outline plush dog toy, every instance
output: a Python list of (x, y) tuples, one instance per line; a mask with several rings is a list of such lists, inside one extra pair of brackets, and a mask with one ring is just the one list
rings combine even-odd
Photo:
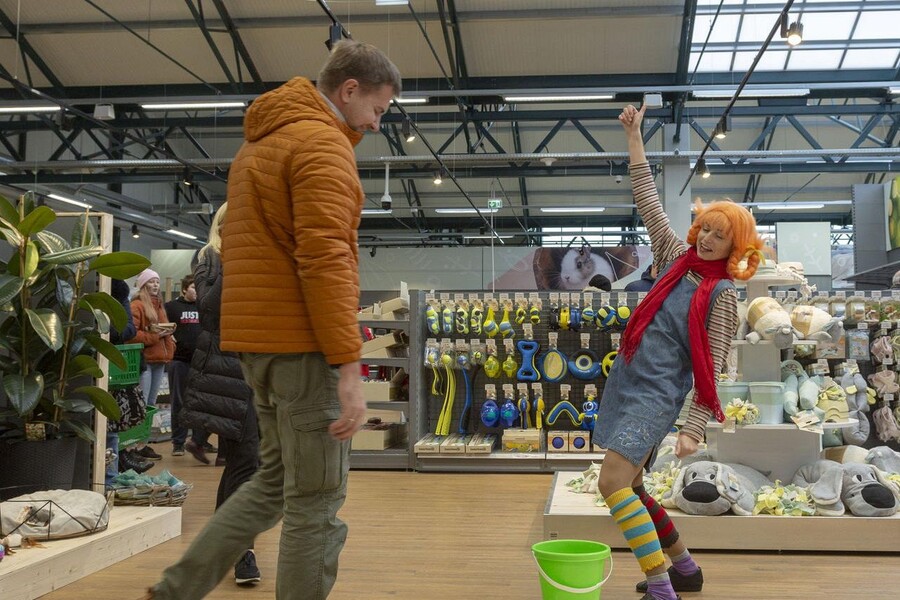
[(887, 479), (883, 472), (872, 465), (856, 463), (841, 464), (830, 460), (821, 459), (800, 468), (795, 475), (793, 482), (797, 486), (807, 487), (817, 507), (817, 514), (825, 516), (841, 516), (848, 510), (854, 515), (868, 517), (882, 517), (894, 515), (900, 508), (900, 485)]
[(746, 340), (752, 344), (757, 343), (761, 340), (771, 340), (778, 349), (786, 349), (791, 347), (798, 332), (792, 325), (790, 315), (774, 298), (765, 296), (757, 298), (750, 302), (747, 311), (747, 322), (752, 331), (745, 336)]
[(893, 473), (900, 474), (900, 452), (895, 451), (887, 446), (881, 446), (871, 449), (865, 457), (864, 462), (873, 466), (885, 473)]
[(864, 444), (870, 434), (870, 423), (865, 413), (869, 412), (867, 385), (865, 378), (861, 375), (857, 366), (847, 362), (840, 384), (846, 392), (849, 411), (848, 416), (858, 421), (855, 426), (842, 430), (843, 441), (854, 444)]
[(707, 461), (698, 461), (682, 468), (670, 491), (663, 496), (661, 503), (666, 508), (676, 507), (686, 513), (694, 515), (719, 515), (731, 511), (738, 515), (751, 516), (755, 503), (755, 492), (765, 485), (774, 485), (766, 476), (752, 468), (737, 464), (729, 464)]
[(838, 340), (844, 333), (842, 321), (820, 308), (809, 305), (796, 305), (790, 313), (790, 321), (795, 330), (800, 331), (800, 337), (804, 339), (831, 342)]

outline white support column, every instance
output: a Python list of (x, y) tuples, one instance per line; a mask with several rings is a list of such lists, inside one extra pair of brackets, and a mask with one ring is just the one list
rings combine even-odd
[[(661, 198), (664, 209), (670, 220), (672, 228), (678, 236), (682, 238), (686, 236), (691, 223), (691, 184), (687, 186), (683, 194), (679, 193), (690, 173), (690, 164), (687, 158), (674, 157), (662, 159), (663, 171), (662, 175)], [(663, 151), (668, 152), (674, 151), (683, 152), (690, 150), (689, 138), (691, 130), (683, 124), (681, 128), (681, 140), (677, 144), (674, 140), (674, 134), (677, 127), (673, 124), (663, 125)]]

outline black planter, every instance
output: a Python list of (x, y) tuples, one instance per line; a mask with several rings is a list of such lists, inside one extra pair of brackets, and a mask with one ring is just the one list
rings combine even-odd
[(30, 441), (11, 444), (0, 443), (0, 500), (43, 490), (58, 489), (72, 490), (75, 470), (78, 439), (74, 437), (41, 441)]

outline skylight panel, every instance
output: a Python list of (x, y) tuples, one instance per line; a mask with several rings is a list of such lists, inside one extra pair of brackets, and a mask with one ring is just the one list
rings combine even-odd
[(897, 39), (898, 25), (900, 22), (900, 11), (875, 11), (865, 12), (864, 10), (860, 16), (859, 22), (853, 36), (853, 40), (874, 39)]
[(840, 62), (843, 55), (843, 50), (811, 50), (795, 49), (791, 54), (786, 69), (789, 70), (836, 70), (840, 66)]
[(744, 42), (761, 42), (765, 40), (772, 28), (778, 17), (778, 13), (766, 13), (762, 14), (745, 14), (742, 23), (739, 41)]
[(804, 27), (804, 42), (815, 41), (831, 41), (848, 39), (857, 16), (857, 12), (824, 12), (820, 13), (804, 13), (800, 19)]
[[(788, 51), (781, 51), (767, 50), (761, 58), (755, 70), (762, 71), (784, 70)], [(733, 70), (742, 72), (748, 70), (751, 65), (753, 60), (757, 53), (756, 51), (750, 51), (748, 52), (737, 52)]]
[[(697, 72), (722, 72), (731, 70), (731, 64), (732, 52), (714, 52), (707, 50), (703, 55)], [(698, 52), (691, 52), (691, 72), (696, 67), (697, 59), (701, 53)]]
[[(738, 26), (740, 19), (740, 15), (720, 15), (716, 21), (709, 39), (709, 43), (724, 42), (734, 42), (736, 39)], [(695, 22), (693, 34), (693, 44), (702, 45), (706, 39), (710, 26), (713, 21), (713, 15), (707, 16), (698, 16)]]
[(841, 67), (848, 69), (892, 69), (897, 59), (898, 53), (897, 49), (851, 49), (847, 51), (846, 57)]

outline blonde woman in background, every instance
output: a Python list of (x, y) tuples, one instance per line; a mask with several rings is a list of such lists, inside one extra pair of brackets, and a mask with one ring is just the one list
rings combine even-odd
[[(236, 353), (222, 351), (220, 347), (220, 309), (222, 285), (221, 240), (221, 227), (227, 211), (227, 201), (216, 212), (211, 225), (208, 243), (200, 250), (194, 276), (201, 330), (192, 359), (184, 405), (180, 417), (184, 426), (217, 434), (219, 439), (219, 456), (225, 459), (225, 467), (219, 483), (216, 504), (217, 509), (226, 499), (255, 473), (259, 464), (259, 435), (251, 388), (244, 381), (239, 358)], [(234, 568), (235, 582), (239, 585), (253, 584), (261, 580), (252, 546), (240, 558)]]

